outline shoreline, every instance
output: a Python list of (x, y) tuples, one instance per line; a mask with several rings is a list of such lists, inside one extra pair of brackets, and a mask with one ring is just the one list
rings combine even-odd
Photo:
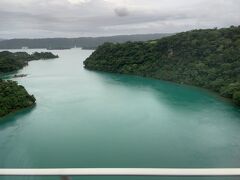
[(226, 103), (230, 104), (235, 107), (240, 108), (240, 106), (236, 104), (229, 98), (221, 96), (220, 94), (216, 92), (206, 88), (190, 84), (183, 84), (173, 81), (166, 80), (162, 79), (155, 78), (150, 76), (144, 76), (133, 74), (127, 74), (116, 72), (110, 72), (98, 70), (91, 69), (87, 68), (84, 65), (84, 69), (90, 71), (104, 73), (106, 73), (118, 75), (132, 76), (134, 77), (143, 78), (151, 80), (160, 81), (167, 83), (169, 83), (177, 85), (184, 87), (188, 87), (199, 90), (203, 91), (214, 96), (215, 97), (220, 99)]
[(14, 116), (18, 113), (23, 112), (29, 110), (33, 110), (37, 105), (36, 101), (35, 103), (28, 107), (17, 109), (3, 116), (0, 116), (0, 124), (9, 121), (7, 119), (11, 117), (12, 116)]

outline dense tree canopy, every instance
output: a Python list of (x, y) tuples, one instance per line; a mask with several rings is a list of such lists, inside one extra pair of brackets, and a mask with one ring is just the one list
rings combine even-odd
[[(9, 113), (19, 110), (23, 108), (29, 107), (35, 104), (35, 100), (34, 96), (28, 94), (28, 93), (23, 86), (17, 84), (17, 82), (11, 81), (5, 81), (0, 79), (0, 117), (7, 115)], [(51, 54), (53, 53), (48, 52), (44, 52), (40, 53), (36, 52), (32, 54), (31, 55), (25, 52), (21, 52), (13, 53), (6, 51), (2, 51), (4, 52), (0, 52), (0, 73), (4, 73), (13, 71), (18, 70), (22, 68), (29, 63), (27, 62), (33, 60), (46, 59), (57, 58), (58, 56)]]
[(240, 105), (240, 27), (232, 27), (228, 28), (220, 29), (197, 30), (181, 33), (168, 37), (157, 40), (145, 42), (129, 42), (121, 44), (106, 43), (98, 48), (84, 63), (87, 69), (128, 74), (132, 74), (172, 81), (179, 83), (194, 85), (210, 89), (220, 94), (225, 97), (232, 99), (236, 104)]
[(17, 82), (11, 81), (6, 81), (0, 80), (0, 117), (8, 114), (9, 113), (19, 110), (23, 108), (29, 107), (35, 104), (35, 100), (34, 96), (28, 94), (24, 87), (17, 84)]
[(40, 53), (36, 52), (32, 54), (31, 55), (25, 52), (18, 52), (14, 53), (7, 51), (3, 51), (1, 52), (0, 53), (0, 73), (4, 73), (13, 71), (18, 70), (22, 68), (29, 63), (28, 62), (28, 61), (44, 59), (49, 59), (56, 58), (59, 57), (55, 55), (50, 52), (42, 52)]

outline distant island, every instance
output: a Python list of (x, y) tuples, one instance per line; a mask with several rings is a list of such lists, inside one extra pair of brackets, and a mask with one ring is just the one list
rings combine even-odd
[(224, 97), (232, 99), (235, 104), (240, 105), (240, 26), (236, 27), (232, 26), (229, 28), (217, 29), (195, 30), (181, 33), (168, 37), (157, 40), (153, 40), (146, 42), (129, 42), (121, 44), (117, 43), (106, 43), (98, 48), (84, 63), (86, 69), (95, 70), (125, 74), (130, 74), (170, 81), (185, 84), (193, 85), (209, 89), (218, 93)]
[(26, 74), (16, 74), (12, 77), (17, 78), (26, 77), (28, 75)]
[[(19, 85), (18, 84), (17, 82), (8, 80), (7, 81), (3, 80), (0, 77), (0, 117), (2, 117), (10, 113), (24, 108), (33, 106), (35, 104), (36, 100), (34, 96), (33, 95), (29, 95), (28, 93), (23, 86)], [(14, 53), (7, 51), (2, 51), (4, 52), (0, 52), (0, 73), (6, 73), (18, 70), (22, 68), (26, 65), (28, 64), (28, 62), (33, 60), (48, 59), (56, 58), (59, 57), (49, 52), (44, 52), (40, 53), (36, 52), (32, 54), (31, 55), (25, 52), (18, 52)], [(21, 76), (22, 77), (26, 75), (22, 75)], [(16, 77), (20, 77), (20, 76), (14, 76)]]
[(14, 39), (4, 40), (0, 41), (0, 49), (28, 49), (26, 48), (33, 49), (47, 49), (56, 50), (54, 49), (61, 50), (74, 48), (91, 49), (95, 49), (106, 42), (119, 43), (123, 43), (129, 41), (133, 42), (138, 41), (146, 41), (150, 40), (159, 39), (163, 37), (169, 36), (171, 34), (138, 34), (134, 35), (120, 35), (116, 36), (96, 37), (91, 37), (69, 38), (56, 38), (34, 39)]

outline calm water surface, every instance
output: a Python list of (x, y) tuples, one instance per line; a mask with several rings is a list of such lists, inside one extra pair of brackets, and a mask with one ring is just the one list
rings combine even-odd
[[(83, 61), (93, 52), (88, 50), (73, 49), (53, 52), (59, 54), (60, 58), (55, 60), (37, 61), (30, 62), (28, 66), (17, 73), (22, 74), (28, 74), (28, 77), (13, 79), (25, 86), (30, 93), (35, 95), (37, 102), (37, 106), (30, 110), (24, 110), (1, 120), (0, 131), (0, 168), (23, 168), (100, 167), (170, 167), (174, 168), (195, 167), (240, 167), (240, 109), (213, 94), (201, 89), (160, 81), (131, 76), (94, 72), (83, 69)], [(151, 179), (170, 180), (176, 179), (187, 180), (213, 180), (240, 179), (238, 178), (186, 178), (106, 177), (76, 177), (72, 179), (110, 180), (114, 179), (141, 180)], [(1, 180), (16, 179), (38, 179), (59, 179), (55, 177), (38, 178), (34, 177), (0, 177)], [(30, 53), (34, 50), (26, 50)]]

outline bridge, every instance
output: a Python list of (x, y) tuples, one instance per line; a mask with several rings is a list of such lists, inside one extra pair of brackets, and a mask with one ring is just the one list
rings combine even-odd
[(191, 176), (195, 177), (218, 176), (240, 176), (240, 168), (59, 168), (55, 168), (51, 169), (47, 168), (45, 169), (0, 169), (0, 176), (59, 176), (63, 180), (69, 180), (71, 176), (160, 176), (170, 177)]

